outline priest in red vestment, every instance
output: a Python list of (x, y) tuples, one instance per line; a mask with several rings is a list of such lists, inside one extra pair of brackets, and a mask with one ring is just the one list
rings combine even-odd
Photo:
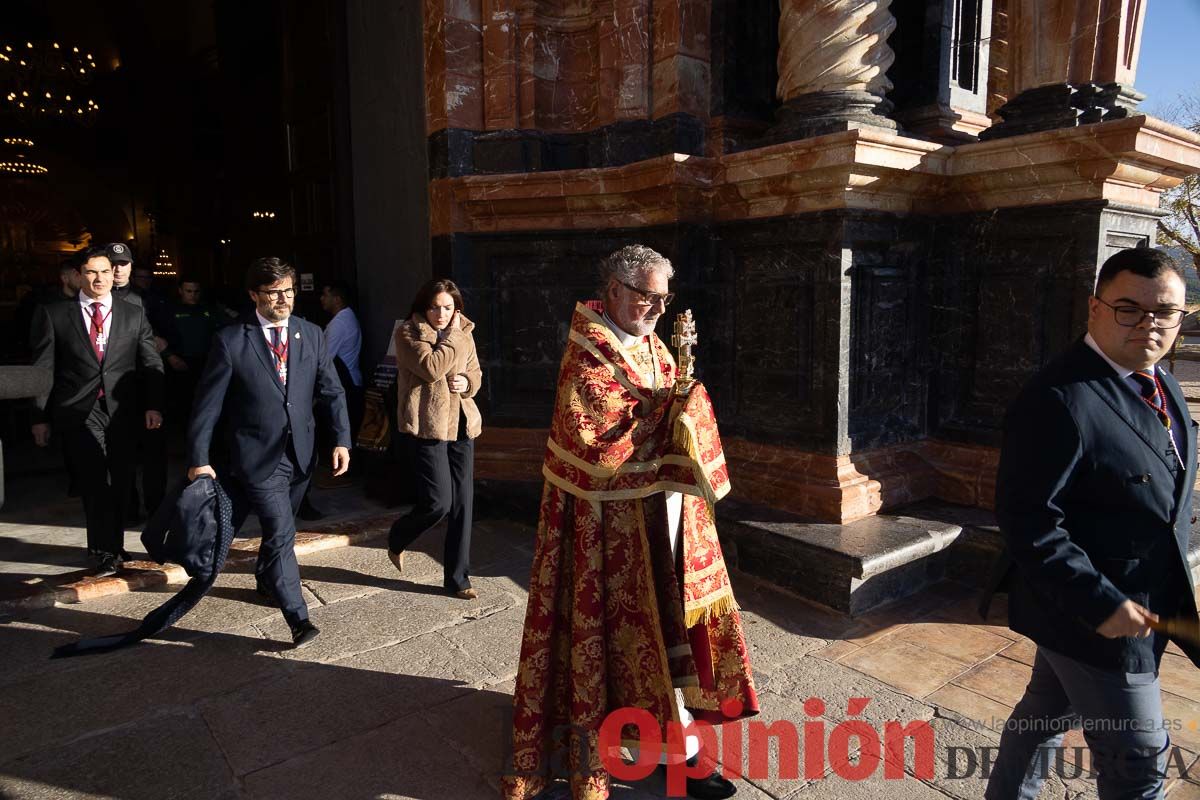
[[(602, 301), (577, 304), (560, 370), (554, 414), (543, 467), (544, 485), (514, 702), (512, 762), (503, 780), (506, 800), (530, 800), (565, 770), (573, 800), (604, 800), (611, 780), (601, 750), (600, 729), (609, 713), (628, 707), (647, 712), (656, 720), (665, 743), (655, 755), (664, 763), (695, 759), (697, 737), (687, 737), (685, 749), (665, 735), (669, 723), (720, 723), (758, 713), (757, 699), (739, 614), (716, 533), (713, 505), (729, 491), (729, 477), (710, 399), (699, 381), (683, 394), (676, 391), (676, 362), (653, 328), (673, 298), (667, 287), (674, 270), (667, 259), (647, 246), (632, 245), (617, 251), (602, 264)], [(689, 797), (728, 798), (736, 789), (715, 773), (687, 780)], [(621, 741), (635, 751), (637, 728), (627, 726)]]

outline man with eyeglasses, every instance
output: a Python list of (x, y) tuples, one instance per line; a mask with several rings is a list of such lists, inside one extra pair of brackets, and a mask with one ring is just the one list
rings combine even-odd
[(1156, 629), (1162, 619), (1196, 622), (1197, 612), (1186, 556), (1191, 528), (1197, 451), (1195, 427), (1176, 379), (1157, 365), (1173, 346), (1185, 311), (1185, 277), (1178, 266), (1164, 251), (1142, 248), (1120, 251), (1103, 263), (1089, 307), (1087, 334), (1033, 378), (1011, 406), (1006, 419), (996, 491), (996, 513), (1010, 555), (1009, 625), (1037, 645), (1031, 681), (1005, 728), (986, 794), (989, 800), (1036, 797), (1065, 731), (1080, 724), (1091, 753), (1100, 798), (1159, 798), (1170, 744), (1163, 718), (1157, 667), (1170, 638), (1198, 664), (1200, 648)]
[(246, 286), (256, 311), (242, 323), (217, 330), (199, 383), (189, 430), (189, 481), (204, 476), (217, 478), (210, 453), (214, 433), (221, 418), (229, 463), (221, 478), (233, 502), (233, 526), (238, 530), (251, 510), (259, 517), (262, 536), (255, 573), (258, 592), (279, 606), (290, 628), (295, 648), (305, 645), (317, 635), (302, 594), (294, 548), (296, 512), (316, 462), (314, 405), (333, 432), (332, 474), (343, 475), (349, 467), (350, 433), (344, 393), (320, 328), (293, 315), (296, 273), (292, 267), (278, 258), (256, 259), (247, 272)]
[[(551, 764), (572, 763), (571, 793), (574, 800), (607, 796), (611, 778), (605, 767), (618, 749), (601, 731), (617, 709), (641, 708), (655, 719), (665, 746), (653, 750), (644, 738), (635, 756), (644, 774), (667, 764), (668, 786), (695, 798), (727, 798), (737, 788), (714, 770), (713, 753), (700, 753), (700, 737), (678, 728), (697, 719), (714, 725), (757, 713), (757, 699), (740, 619), (717, 538), (712, 505), (729, 490), (728, 473), (708, 394), (699, 382), (676, 387), (676, 366), (669, 350), (653, 331), (674, 297), (667, 286), (674, 270), (667, 258), (645, 246), (631, 245), (615, 252), (601, 264), (600, 300), (577, 304), (561, 366), (555, 407), (543, 469), (545, 481), (514, 702), (512, 767), (503, 778), (507, 800), (528, 800), (546, 788)], [(620, 725), (611, 733), (622, 745)]]

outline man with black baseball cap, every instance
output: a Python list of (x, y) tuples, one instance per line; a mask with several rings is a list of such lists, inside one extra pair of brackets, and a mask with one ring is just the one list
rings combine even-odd
[(139, 305), (144, 305), (139, 293), (135, 292), (130, 285), (133, 258), (131, 249), (128, 245), (121, 243), (111, 243), (106, 246), (108, 257), (113, 269), (113, 285), (112, 294), (120, 299)]
[[(152, 515), (165, 495), (167, 462), (164, 429), (160, 428), (139, 430), (138, 459), (142, 472), (142, 497), (138, 495), (136, 480), (130, 482), (130, 494), (127, 518), (135, 522), (143, 519), (140, 499), (144, 499), (146, 512)], [(127, 302), (143, 307), (154, 334), (156, 345), (160, 353), (164, 349), (166, 341), (160, 329), (160, 323), (147, 307), (141, 294), (130, 283), (133, 264), (133, 253), (129, 245), (115, 241), (105, 246), (113, 273), (112, 295)], [(169, 420), (169, 424), (176, 424), (177, 420)]]

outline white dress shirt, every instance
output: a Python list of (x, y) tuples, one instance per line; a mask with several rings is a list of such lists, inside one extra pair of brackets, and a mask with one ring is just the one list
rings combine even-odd
[(1133, 371), (1122, 366), (1113, 361), (1100, 347), (1090, 333), (1086, 333), (1084, 339), (1085, 343), (1106, 361), (1114, 370), (1120, 378), (1125, 379), (1129, 377)]
[(286, 319), (281, 322), (273, 322), (265, 319), (256, 309), (255, 314), (262, 330), (265, 338), (269, 346), (274, 345), (273, 336), (270, 329), (275, 328), (282, 328), (281, 339), (286, 340), (288, 327), (288, 322)]
[[(281, 329), (281, 343), (287, 343), (288, 331), (288, 322), (286, 319), (280, 322), (273, 322), (266, 319), (256, 309), (255, 314), (267, 343), (269, 349), (274, 348), (274, 343), (272, 329), (277, 328)], [(286, 384), (287, 369), (287, 361), (285, 360), (282, 365), (278, 365), (278, 370), (285, 384)], [(275, 357), (273, 351), (271, 356)]]

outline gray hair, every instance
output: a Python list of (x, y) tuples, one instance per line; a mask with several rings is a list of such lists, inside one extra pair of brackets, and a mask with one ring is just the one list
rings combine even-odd
[(625, 284), (636, 285), (639, 278), (651, 273), (663, 273), (668, 280), (674, 276), (674, 270), (669, 259), (651, 248), (640, 244), (632, 244), (619, 249), (601, 261), (599, 269), (599, 293), (602, 298), (610, 281), (614, 279)]

